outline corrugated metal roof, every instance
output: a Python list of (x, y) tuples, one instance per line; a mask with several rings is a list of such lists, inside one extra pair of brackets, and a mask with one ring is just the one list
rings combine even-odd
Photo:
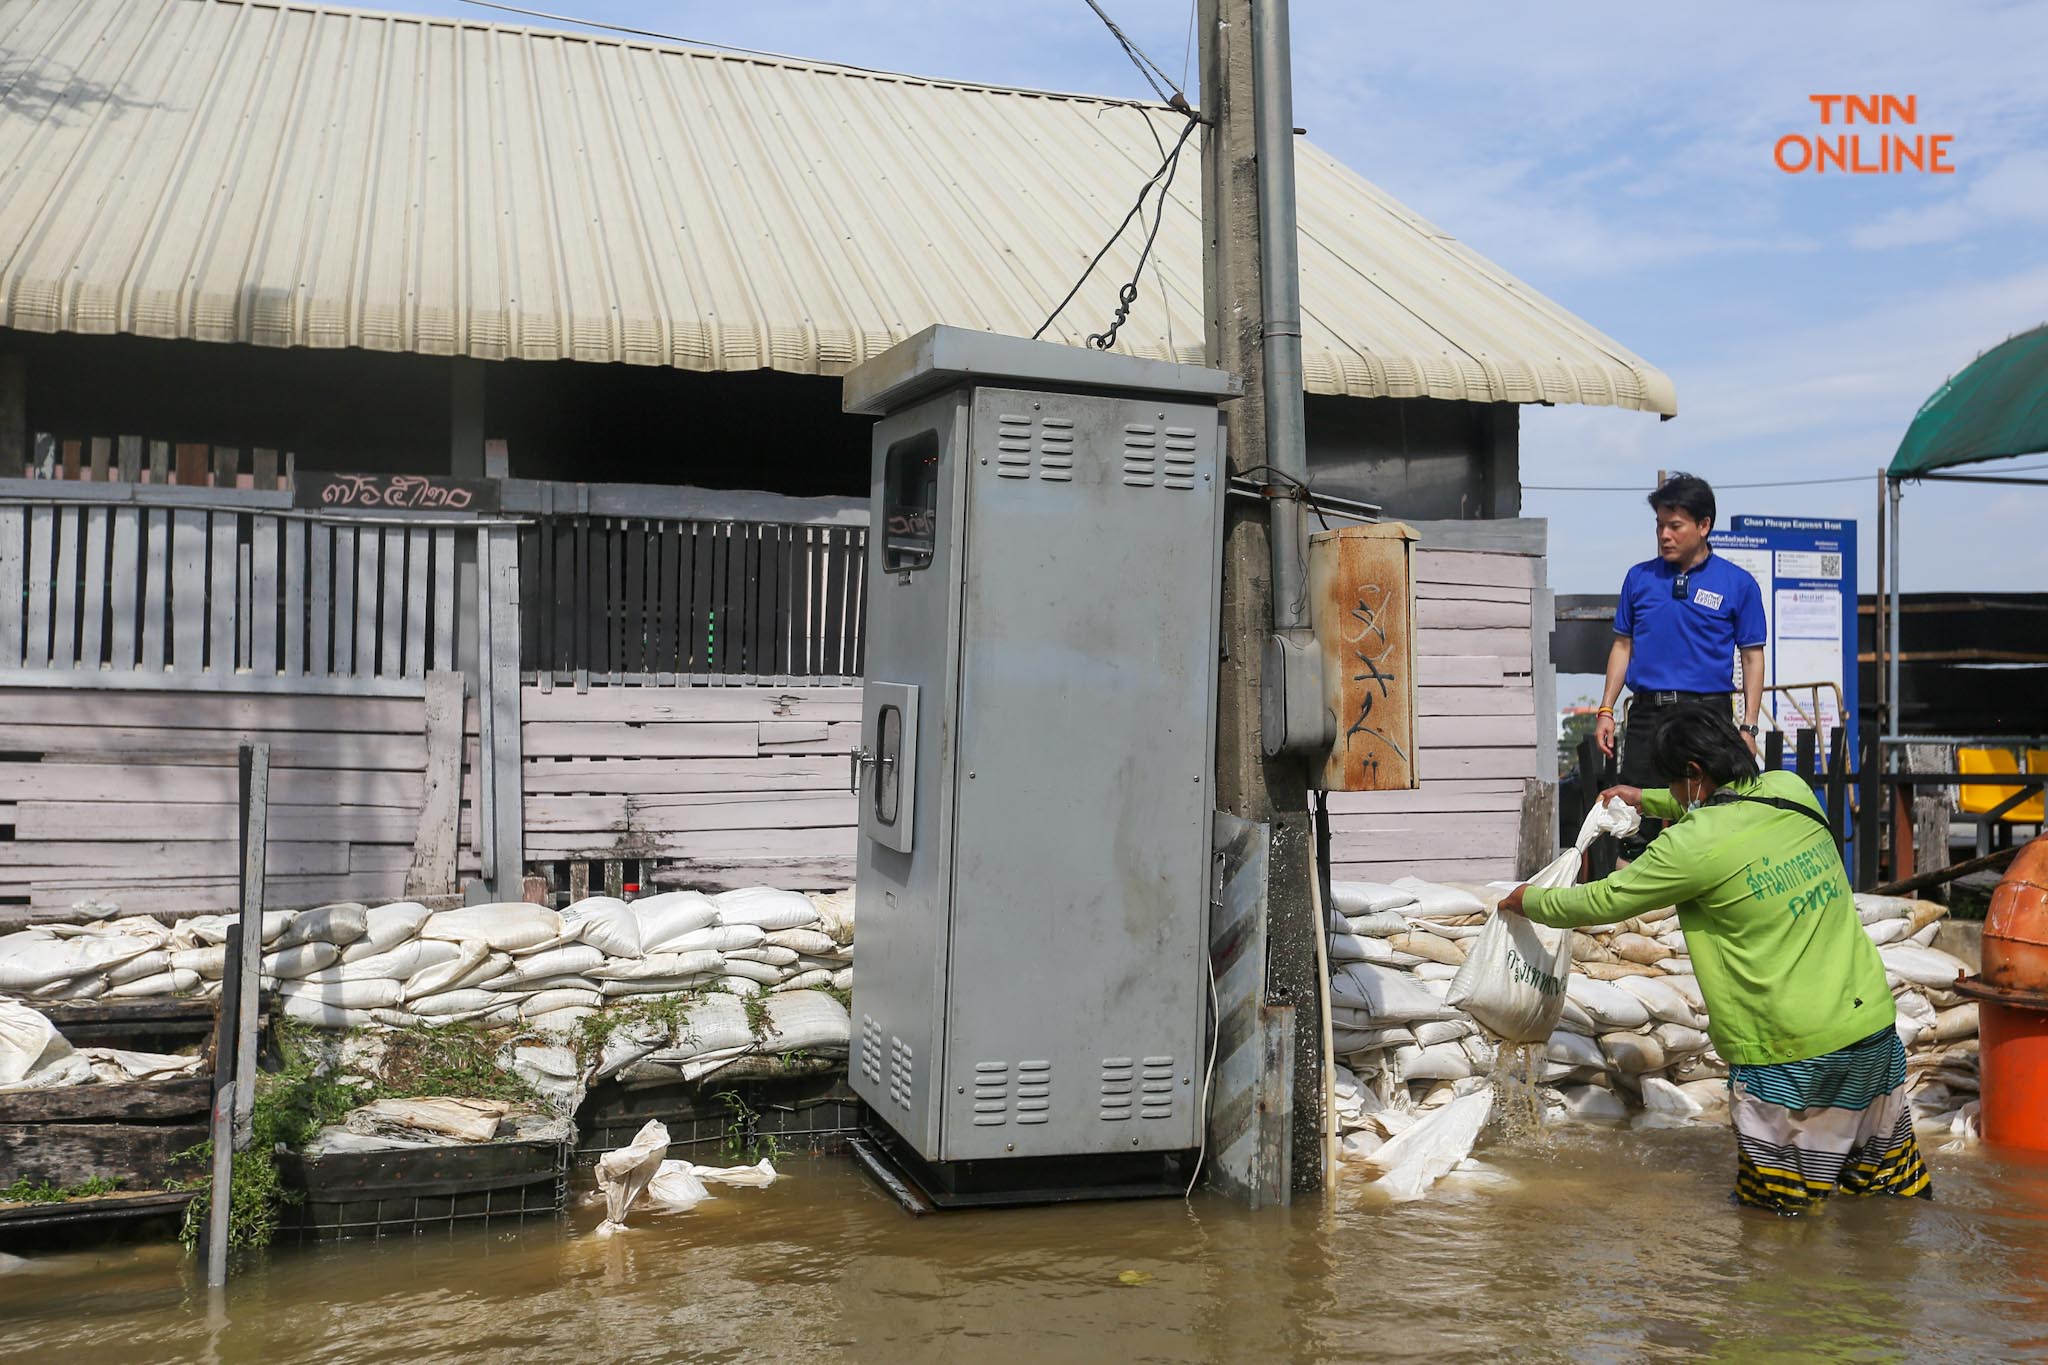
[[(0, 10), (0, 323), (16, 328), (507, 358), (619, 361), (695, 369), (839, 373), (934, 321), (1030, 335), (1128, 209), (1178, 116), (1113, 100), (1004, 89), (478, 23), (249, 0), (35, 0)], [(1304, 141), (1298, 149), (1305, 372), (1311, 393), (1676, 408), (1670, 380), (1637, 356), (1500, 270)], [(1120, 350), (1199, 362), (1203, 340), (1198, 158), (1190, 147)], [(1136, 232), (1109, 257), (1054, 330), (1074, 345), (1103, 325), (1137, 250)]]

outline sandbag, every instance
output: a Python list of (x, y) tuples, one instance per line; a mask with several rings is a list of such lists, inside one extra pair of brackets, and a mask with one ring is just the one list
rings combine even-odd
[(1466, 953), (1456, 941), (1423, 930), (1412, 930), (1407, 933), (1391, 937), (1387, 942), (1394, 949), (1423, 959), (1454, 967), (1460, 966), (1466, 959)]
[(829, 995), (813, 991), (770, 996), (766, 1004), (767, 1019), (762, 1041), (767, 1050), (777, 1052), (806, 1052), (838, 1055), (847, 1052), (850, 1041), (850, 1017), (846, 1008)]
[(1575, 973), (1566, 982), (1567, 994), (1583, 1008), (1603, 1030), (1625, 1030), (1646, 1026), (1650, 1021), (1649, 1009), (1634, 994), (1610, 982), (1598, 981)]
[(1612, 950), (1623, 960), (1643, 965), (1654, 965), (1675, 955), (1672, 950), (1654, 939), (1635, 933), (1621, 933), (1615, 935), (1611, 941)]
[(1932, 1040), (1938, 1044), (1946, 1044), (1979, 1036), (1979, 1005), (1972, 1001), (1941, 1010), (1932, 1029)]
[(35, 939), (21, 943), (0, 959), (0, 992), (28, 993), (50, 984), (87, 976), (97, 976), (120, 964), (157, 949), (150, 939), (124, 936)]
[(1913, 913), (1916, 902), (1908, 898), (1875, 895), (1870, 893), (1853, 893), (1853, 899), (1860, 920), (1866, 925), (1884, 920), (1907, 918)]
[(527, 1015), (525, 1023), (535, 1032), (552, 1037), (563, 1037), (573, 1035), (580, 1031), (585, 1021), (598, 1012), (593, 1006), (564, 1006), (545, 1012), (537, 1012)]
[(1961, 960), (1941, 950), (1909, 944), (1901, 944), (1880, 948), (1880, 955), (1887, 971), (1922, 988), (1952, 988), (1958, 976), (1970, 970)]
[(404, 987), (406, 999), (415, 999), (445, 991), (465, 988), (479, 981), (500, 975), (511, 963), (509, 954), (493, 953), (487, 944), (479, 940), (456, 942), (457, 956), (453, 959), (423, 968), (406, 979)]
[(801, 971), (796, 975), (778, 982), (769, 988), (771, 994), (807, 990), (821, 990), (829, 988), (832, 984), (835, 973), (821, 969), (814, 968)]
[(1618, 979), (1614, 984), (1641, 1001), (1653, 1020), (1694, 1028), (1701, 1022), (1698, 1013), (1684, 994), (1671, 983), (1672, 978), (1635, 976)]
[[(604, 995), (608, 998), (642, 995), (677, 995), (699, 990), (720, 980), (729, 981), (733, 978), (722, 978), (706, 973), (690, 976), (662, 978), (638, 978), (622, 980), (603, 980), (599, 985)], [(748, 982), (755, 991), (760, 990), (759, 983)]]
[(637, 959), (610, 960), (587, 972), (594, 979), (612, 981), (646, 980), (683, 978), (718, 972), (725, 961), (719, 953), (708, 951), (678, 952), (663, 951), (646, 954)]
[(1682, 1057), (1703, 1052), (1711, 1045), (1707, 1033), (1687, 1025), (1666, 1022), (1655, 1025), (1650, 1032), (1661, 1047), (1667, 1059), (1674, 1061)]
[(313, 943), (326, 943), (339, 948), (353, 943), (367, 934), (367, 908), (360, 903), (341, 902), (297, 913), (275, 941), (265, 945), (274, 953)]
[(1395, 910), (1416, 904), (1419, 898), (1408, 890), (1378, 882), (1338, 880), (1330, 881), (1331, 906), (1337, 913), (1347, 916), (1359, 916)]
[(798, 962), (800, 955), (793, 949), (764, 943), (758, 947), (726, 951), (723, 956), (728, 963), (738, 960), (757, 963), (780, 969), (792, 966)]
[(645, 1197), (649, 1206), (662, 1212), (685, 1212), (713, 1197), (693, 1171), (690, 1162), (679, 1160), (664, 1160), (646, 1186)]
[(1566, 1113), (1574, 1119), (1593, 1121), (1609, 1121), (1626, 1119), (1628, 1115), (1626, 1104), (1612, 1090), (1592, 1085), (1565, 1086), (1560, 1093)]
[(1405, 916), (1395, 911), (1383, 911), (1366, 914), (1342, 917), (1346, 932), (1365, 938), (1385, 938), (1408, 931), (1409, 923)]
[(1630, 1078), (1661, 1070), (1668, 1064), (1661, 1042), (1652, 1034), (1617, 1032), (1601, 1036), (1599, 1040), (1600, 1049), (1613, 1069)]
[(476, 1098), (419, 1098), (415, 1099), (379, 1099), (349, 1112), (344, 1121), (347, 1131), (364, 1136), (392, 1136), (404, 1138), (437, 1137), (472, 1144), (492, 1141), (512, 1107), (507, 1101)]
[(224, 975), (225, 961), (225, 945), (173, 949), (168, 955), (168, 965), (174, 969), (192, 971), (204, 980), (217, 981)]
[(1413, 896), (1414, 904), (1402, 907), (1408, 916), (1430, 918), (1484, 914), (1488, 907), (1471, 892), (1407, 876), (1392, 883), (1392, 888)]
[(0, 997), (0, 1086), (11, 1086), (26, 1079), (33, 1072), (71, 1055), (73, 1050), (53, 1024), (39, 1011), (16, 1001)]
[(416, 939), (418, 931), (431, 913), (424, 905), (410, 901), (401, 901), (366, 909), (366, 933), (344, 949), (341, 962), (347, 964), (385, 953)]
[(342, 953), (340, 960), (332, 965), (307, 974), (299, 979), (311, 982), (325, 982), (372, 979), (384, 977), (405, 981), (430, 967), (457, 960), (461, 955), (460, 946), (445, 941), (410, 938), (385, 951), (368, 954), (351, 959), (350, 954), (363, 943), (369, 942), (367, 938)]
[(790, 949), (801, 954), (816, 956), (833, 957), (842, 955), (842, 948), (830, 935), (818, 930), (798, 928), (776, 931), (765, 935), (764, 946)]
[(668, 1150), (669, 1134), (665, 1126), (657, 1120), (650, 1120), (638, 1132), (631, 1143), (601, 1156), (596, 1163), (595, 1176), (606, 1200), (607, 1216), (597, 1229), (597, 1235), (606, 1236), (623, 1230), (628, 1212), (658, 1172)]
[(427, 1018), (437, 1018), (491, 1009), (504, 1003), (505, 997), (501, 994), (474, 988), (440, 991), (424, 996), (405, 998), (405, 1008), (412, 1013)]
[[(758, 996), (764, 993), (764, 987), (756, 980), (735, 976), (719, 976), (709, 982), (722, 992), (744, 999)], [(701, 977), (693, 980), (703, 980)]]
[(703, 951), (724, 952), (756, 947), (766, 941), (767, 933), (760, 926), (749, 924), (707, 926), (679, 935), (662, 945), (660, 951), (670, 953)]
[(365, 1027), (375, 1022), (387, 1022), (399, 1027), (418, 1022), (412, 1015), (404, 1015), (404, 1023), (378, 1018), (388, 1011), (351, 1008), (328, 1003), (311, 994), (294, 994), (281, 997), (285, 1017), (324, 1029), (349, 1030)]
[(710, 898), (717, 909), (720, 922), (726, 924), (753, 924), (767, 931), (806, 927), (818, 922), (817, 911), (802, 893), (757, 886), (725, 892)]
[(643, 953), (669, 950), (673, 939), (718, 923), (718, 910), (707, 896), (693, 891), (679, 891), (642, 897), (630, 903), (639, 927), (639, 935)]
[[(524, 982), (535, 982), (556, 977), (583, 977), (607, 965), (606, 954), (588, 943), (574, 943), (564, 946), (538, 950), (525, 956), (513, 958), (505, 972), (477, 983), (487, 989), (506, 989)], [(620, 962), (635, 962), (643, 960), (637, 954)]]
[(563, 931), (608, 958), (638, 958), (644, 953), (640, 921), (631, 905), (619, 898), (590, 897), (571, 905), (560, 914)]
[(1429, 983), (1418, 981), (1408, 974), (1365, 963), (1348, 963), (1334, 971), (1331, 978), (1332, 1003), (1342, 1003), (1365, 1012), (1377, 1026), (1456, 1018), (1459, 1013), (1429, 989)]
[(141, 998), (188, 993), (197, 989), (201, 980), (195, 971), (170, 969), (155, 975), (111, 986), (104, 992), (104, 998)]
[(510, 953), (535, 947), (562, 938), (562, 919), (554, 910), (524, 902), (504, 902), (461, 907), (431, 914), (419, 930), (419, 937), (452, 941), (479, 940), (495, 951)]
[(141, 954), (109, 969), (105, 975), (110, 987), (115, 987), (170, 971), (170, 955), (168, 951), (158, 948)]
[(1476, 1031), (1477, 1025), (1467, 1020), (1429, 1021), (1418, 1025), (1414, 1028), (1414, 1041), (1424, 1047), (1444, 1042), (1454, 1041), (1470, 1036)]
[(1424, 961), (1421, 957), (1393, 948), (1391, 937), (1343, 934), (1331, 936), (1327, 949), (1331, 961), (1366, 961), (1393, 968), (1410, 968)]
[(522, 1018), (531, 1020), (561, 1010), (577, 1008), (594, 1009), (600, 1005), (604, 998), (601, 991), (594, 988), (557, 987), (535, 991), (520, 1003), (519, 1010)]
[(330, 941), (316, 940), (292, 944), (264, 954), (259, 961), (262, 976), (281, 980), (302, 978), (339, 962), (341, 948)]
[(354, 1009), (390, 1008), (398, 1006), (404, 998), (401, 983), (392, 978), (373, 978), (323, 983), (314, 983), (296, 980), (280, 980), (278, 991), (286, 998), (310, 998), (326, 1005)]
[(780, 969), (764, 964), (747, 961), (728, 955), (722, 959), (722, 971), (726, 976), (750, 979), (764, 986), (771, 986), (779, 982), (784, 975)]
[(1873, 943), (1881, 947), (1908, 938), (1913, 931), (1910, 920), (1905, 918), (1889, 918), (1866, 924), (1864, 928)]
[(1491, 1111), (1492, 1093), (1483, 1089), (1473, 1094), (1447, 1101), (1440, 1110), (1415, 1124), (1360, 1161), (1366, 1171), (1378, 1177), (1374, 1184), (1394, 1202), (1409, 1202), (1422, 1198), (1430, 1186), (1468, 1156)]
[(1588, 1067), (1602, 1069), (1606, 1066), (1606, 1058), (1597, 1042), (1590, 1037), (1560, 1030), (1546, 1040), (1545, 1056), (1549, 1060), (1575, 1069)]
[(1641, 1092), (1645, 1108), (1648, 1112), (1688, 1122), (1704, 1113), (1703, 1106), (1676, 1085), (1658, 1076), (1643, 1076), (1641, 1084)]
[(747, 1188), (767, 1188), (780, 1178), (769, 1159), (764, 1158), (752, 1165), (725, 1167), (691, 1166), (692, 1174), (704, 1182)]
[(1451, 983), (1446, 1002), (1462, 1009), (1495, 1034), (1511, 1042), (1543, 1042), (1555, 1029), (1566, 998), (1565, 981), (1571, 970), (1571, 940), (1566, 932), (1541, 926), (1518, 914), (1495, 912)]

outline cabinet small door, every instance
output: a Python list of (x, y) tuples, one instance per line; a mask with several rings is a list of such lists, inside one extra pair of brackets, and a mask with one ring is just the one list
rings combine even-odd
[(862, 750), (860, 757), (860, 827), (863, 834), (884, 846), (905, 853), (911, 852), (916, 792), (918, 689), (915, 685), (869, 681), (864, 688)]

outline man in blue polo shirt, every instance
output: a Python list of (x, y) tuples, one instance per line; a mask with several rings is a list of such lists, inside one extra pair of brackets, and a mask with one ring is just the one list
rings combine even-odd
[(1658, 557), (1633, 565), (1626, 574), (1618, 603), (1602, 701), (1596, 721), (1596, 739), (1605, 754), (1613, 755), (1616, 733), (1614, 707), (1625, 683), (1632, 697), (1621, 754), (1620, 781), (1626, 786), (1661, 786), (1649, 765), (1651, 738), (1665, 709), (1680, 702), (1710, 700), (1728, 704), (1735, 689), (1733, 662), (1739, 652), (1742, 668), (1741, 732), (1755, 753), (1767, 626), (1759, 585), (1749, 572), (1712, 553), (1709, 537), (1717, 511), (1713, 490), (1703, 479), (1677, 472), (1647, 498), (1656, 516)]

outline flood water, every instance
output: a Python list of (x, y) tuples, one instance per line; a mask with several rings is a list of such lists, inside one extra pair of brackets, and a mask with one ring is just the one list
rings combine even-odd
[(0, 1358), (43, 1361), (503, 1361), (811, 1360), (907, 1361), (1571, 1360), (1980, 1360), (2048, 1357), (2048, 1166), (1929, 1150), (1939, 1201), (1840, 1201), (1805, 1221), (1736, 1210), (1725, 1202), (1734, 1157), (1726, 1130), (1630, 1131), (1564, 1128), (1535, 1150), (1481, 1152), (1510, 1184), (1441, 1188), (1425, 1203), (1377, 1207), (1351, 1187), (1327, 1207), (1247, 1213), (1215, 1198), (909, 1217), (873, 1190), (848, 1160), (785, 1158), (786, 1179), (766, 1191), (733, 1189), (686, 1215), (636, 1216), (627, 1234), (594, 1238), (599, 1211), (581, 1206), (559, 1225), (273, 1253), (246, 1266), (216, 1308), (175, 1246), (44, 1256), (0, 1274)]

